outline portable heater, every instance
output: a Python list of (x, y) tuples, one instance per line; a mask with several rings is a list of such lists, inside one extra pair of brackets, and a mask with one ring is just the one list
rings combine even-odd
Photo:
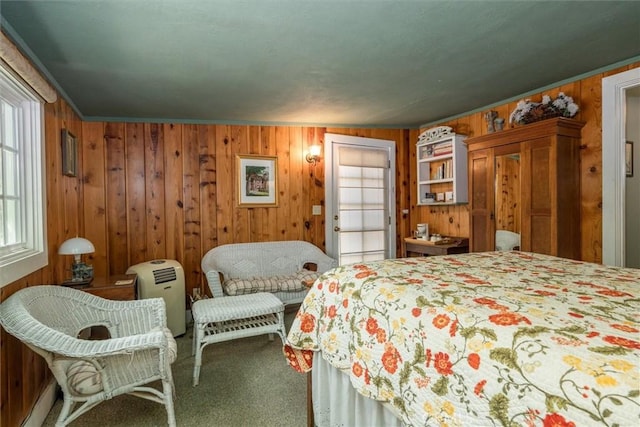
[(132, 266), (127, 270), (127, 274), (137, 274), (138, 296), (142, 299), (160, 297), (164, 299), (166, 307), (167, 317), (167, 326), (172, 332), (174, 337), (182, 335), (186, 332), (186, 305), (184, 272), (180, 263), (174, 260), (159, 259), (141, 263)]

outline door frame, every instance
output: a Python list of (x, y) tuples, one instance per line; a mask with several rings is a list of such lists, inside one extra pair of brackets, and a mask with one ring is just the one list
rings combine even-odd
[(624, 166), (624, 143), (626, 135), (626, 90), (640, 85), (640, 68), (636, 68), (601, 79), (602, 81), (602, 226), (602, 264), (620, 266), (625, 266), (625, 200), (626, 184)]
[(389, 258), (396, 258), (396, 197), (395, 199), (396, 187), (395, 179), (396, 171), (396, 155), (395, 151), (396, 147), (395, 141), (361, 137), (330, 133), (326, 133), (324, 137), (325, 167), (325, 211), (326, 215), (325, 220), (325, 238), (327, 254), (335, 258), (338, 255), (334, 253), (336, 243), (333, 238), (334, 197), (333, 192), (334, 183), (333, 172), (333, 164), (334, 144), (350, 145), (387, 150), (390, 162), (389, 169), (389, 189), (388, 193), (389, 219), (389, 227), (387, 236), (389, 251)]

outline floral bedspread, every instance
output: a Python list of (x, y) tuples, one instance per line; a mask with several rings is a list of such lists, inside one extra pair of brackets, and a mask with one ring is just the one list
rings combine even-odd
[(338, 267), (318, 279), (301, 306), (288, 335), (285, 354), (292, 367), (301, 372), (310, 370), (313, 351), (320, 351), (329, 363), (349, 374), (353, 386), (363, 395), (390, 403), (408, 426), (464, 426), (640, 426), (640, 270), (617, 268), (523, 252), (491, 252), (437, 257), (397, 259)]

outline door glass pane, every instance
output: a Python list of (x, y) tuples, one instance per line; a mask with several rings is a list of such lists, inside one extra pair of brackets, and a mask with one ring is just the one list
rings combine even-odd
[(386, 233), (387, 225), (385, 220), (388, 216), (385, 207), (385, 196), (387, 192), (384, 179), (385, 169), (372, 167), (340, 166), (338, 184), (339, 198), (338, 207), (340, 222), (339, 244), (340, 248), (340, 264), (384, 259), (386, 252)]
[(341, 186), (346, 187), (360, 187), (377, 188), (384, 187), (384, 173), (385, 169), (379, 168), (361, 167), (345, 166), (341, 166), (340, 170)]
[(366, 252), (380, 252), (384, 253), (384, 242), (385, 234), (384, 230), (377, 230), (379, 231), (355, 232), (341, 232), (340, 235), (341, 253), (345, 254), (354, 254)]
[(369, 209), (384, 209), (384, 205), (385, 189), (346, 188), (339, 188), (340, 206), (340, 210), (349, 209), (358, 209), (362, 208)]
[(352, 166), (363, 167), (380, 168), (382, 169), (387, 167), (388, 163), (388, 155), (385, 150), (371, 149), (366, 149), (355, 147), (339, 147), (339, 155), (340, 159), (339, 162), (340, 166)]
[(340, 258), (340, 264), (343, 265), (356, 263), (361, 262), (374, 261), (381, 260), (385, 258), (385, 252), (371, 252), (373, 253), (351, 254), (342, 254)]
[(354, 210), (350, 211), (343, 211), (341, 214), (341, 220), (340, 222), (342, 231), (354, 231), (363, 229), (366, 230), (383, 230), (385, 226), (384, 210)]

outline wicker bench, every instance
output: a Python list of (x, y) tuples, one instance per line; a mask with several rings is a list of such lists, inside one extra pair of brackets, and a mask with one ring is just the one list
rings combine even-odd
[[(202, 352), (204, 347), (210, 344), (257, 335), (278, 333), (284, 345), (286, 333), (284, 322), (284, 304), (273, 294), (264, 292), (237, 296), (221, 297), (200, 300), (193, 303), (192, 308), (192, 313), (194, 321), (194, 331), (192, 352), (195, 356), (195, 362), (193, 374), (193, 387), (198, 386), (202, 360)], [(274, 340), (271, 334), (269, 339)]]
[[(227, 244), (213, 248), (205, 254), (201, 262), (202, 270), (206, 277), (208, 285), (214, 298), (227, 295), (236, 296), (258, 292), (271, 292), (286, 305), (301, 303), (309, 289), (301, 284), (309, 280), (314, 281), (317, 277), (328, 270), (337, 266), (337, 261), (327, 255), (313, 244), (303, 241), (276, 241), (272, 242), (262, 242)], [(317, 271), (309, 271), (303, 267), (308, 264), (314, 265)]]

